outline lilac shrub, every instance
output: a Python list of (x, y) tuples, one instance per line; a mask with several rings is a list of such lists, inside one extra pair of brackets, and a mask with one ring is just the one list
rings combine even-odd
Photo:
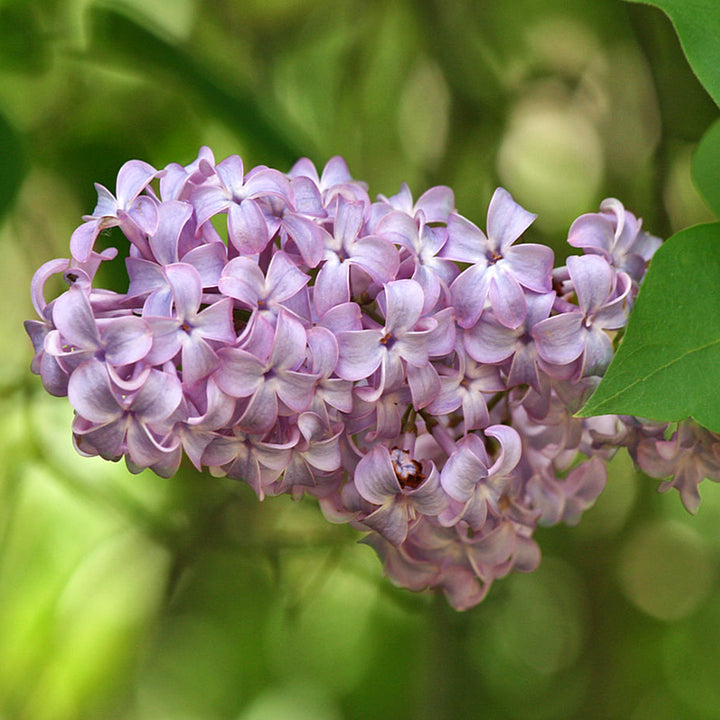
[[(605, 488), (606, 462), (619, 447), (627, 447), (642, 469), (678, 488), (689, 510), (698, 507), (697, 484), (707, 475), (720, 477), (720, 446), (715, 435), (686, 423), (674, 429), (628, 417), (575, 418), (574, 414), (598, 382), (613, 355), (613, 343), (624, 326), (658, 240), (642, 230), (640, 221), (614, 198), (573, 222), (567, 242), (582, 252), (555, 269), (552, 249), (521, 240), (536, 219), (501, 188), (491, 197), (485, 232), (455, 211), (451, 188), (433, 187), (415, 201), (405, 184), (397, 195), (370, 200), (366, 185), (353, 179), (341, 157), (331, 159), (321, 173), (305, 158), (285, 174), (262, 165), (246, 171), (236, 155), (217, 163), (205, 147), (190, 166), (172, 164), (160, 171), (141, 161), (129, 161), (118, 172), (116, 195), (97, 184), (98, 205), (71, 236), (69, 259), (52, 260), (36, 271), (31, 294), (39, 319), (25, 323), (36, 352), (31, 366), (51, 395), (67, 396), (75, 412), (72, 437), (80, 454), (124, 461), (133, 473), (149, 467), (164, 478), (175, 474), (184, 454), (196, 468), (247, 482), (261, 499), (268, 495), (313, 496), (329, 521), (350, 523), (379, 554), (393, 583), (416, 591), (440, 587), (455, 608), (466, 609), (481, 601), (496, 578), (537, 568), (541, 556), (533, 535), (538, 525), (574, 524)], [(117, 249), (95, 250), (98, 235), (116, 226), (129, 242), (125, 294), (93, 286), (98, 267), (117, 256)], [(69, 288), (48, 304), (44, 291), (47, 280), (61, 272)]]

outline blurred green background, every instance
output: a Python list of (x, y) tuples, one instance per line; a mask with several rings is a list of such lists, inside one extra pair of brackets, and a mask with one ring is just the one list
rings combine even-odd
[(538, 532), (545, 559), (537, 573), (499, 581), (484, 604), (462, 615), (449, 609), (443, 598), (397, 591), (383, 578), (379, 561), (348, 527), (327, 524), (312, 502), (277, 498), (261, 504), (246, 486), (184, 470), (170, 481), (74, 455), (68, 403), (46, 395), (28, 368), (32, 352), (21, 322), (32, 317), (28, 283), (35, 268), (50, 258), (67, 256), (70, 233), (95, 205), (94, 181), (114, 188), (117, 169), (127, 159), (189, 163), (203, 143), (212, 147), (218, 160), (232, 153), (286, 170), (303, 154), (321, 166), (332, 154), (344, 155), (355, 177), (369, 182), (371, 194), (394, 194), (405, 180), (417, 196), (433, 183), (453, 186), (459, 211), (482, 226), (491, 190), (500, 183), (538, 217), (530, 235), (553, 245), (560, 257), (570, 221), (613, 194), (645, 219), (645, 227), (660, 236), (711, 217), (690, 184), (690, 158), (699, 137), (718, 113), (689, 70), (667, 18), (652, 8), (612, 0), (530, 1), (230, 0), (0, 0), (0, 234), (5, 337), (0, 368), (0, 720), (327, 720), (481, 718), (720, 719), (720, 488), (705, 485), (698, 517), (689, 517), (675, 494), (661, 497), (622, 455), (613, 462), (608, 489), (579, 526)]

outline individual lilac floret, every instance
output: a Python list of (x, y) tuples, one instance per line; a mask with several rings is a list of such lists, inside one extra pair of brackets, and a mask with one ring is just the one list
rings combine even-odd
[(112, 384), (104, 364), (93, 357), (81, 365), (71, 376), (68, 389), (68, 397), (77, 414), (73, 427), (78, 449), (87, 455), (99, 455), (106, 459), (116, 460), (125, 455), (129, 465), (139, 469), (150, 467), (159, 475), (170, 476), (176, 471), (179, 464), (179, 439), (169, 434), (176, 419), (172, 416), (182, 400), (182, 387), (175, 376), (151, 369), (137, 390), (128, 394)]
[(513, 245), (537, 217), (520, 207), (505, 190), (497, 188), (489, 205), (487, 220), (487, 236), (472, 223), (456, 213), (451, 214), (448, 221), (448, 238), (442, 252), (443, 256), (459, 262), (474, 263), (452, 283), (451, 291), (459, 325), (466, 328), (475, 324), (488, 300), (498, 320), (510, 328), (518, 327), (525, 317), (527, 306), (523, 288), (542, 293), (551, 290), (550, 275), (553, 262), (553, 252), (549, 247), (535, 244)]
[(507, 372), (507, 382), (510, 387), (522, 384), (530, 385), (539, 393), (541, 384), (541, 373), (548, 368), (542, 364), (531, 330), (540, 322), (548, 318), (555, 300), (555, 293), (526, 293), (527, 313), (523, 322), (515, 328), (509, 328), (495, 320), (492, 313), (483, 314), (478, 323), (463, 334), (464, 346), (470, 356), (479, 363), (490, 365), (509, 365)]
[(720, 436), (687, 419), (679, 424), (669, 440), (648, 438), (641, 440), (637, 448), (636, 459), (641, 469), (653, 478), (671, 478), (659, 484), (659, 492), (665, 492), (674, 487), (680, 492), (683, 503), (689, 512), (696, 513), (700, 503), (699, 485), (702, 480), (707, 478), (716, 482), (720, 481)]
[(572, 256), (567, 259), (567, 269), (578, 300), (578, 310), (565, 312), (537, 323), (532, 330), (538, 353), (543, 360), (558, 365), (566, 365), (578, 361), (578, 376), (602, 375), (613, 355), (612, 342), (605, 330), (616, 330), (624, 326), (627, 319), (627, 295), (630, 289), (630, 280), (626, 273), (617, 273), (602, 257), (594, 255)]
[(245, 175), (242, 159), (234, 154), (215, 166), (217, 184), (203, 184), (197, 188), (191, 198), (198, 217), (198, 226), (202, 225), (215, 215), (227, 212), (228, 234), (230, 242), (242, 253), (252, 254), (262, 252), (274, 231), (270, 229), (260, 202), (260, 198), (274, 198), (287, 201), (290, 190), (289, 180), (278, 171), (267, 168), (257, 168)]
[(356, 468), (354, 482), (361, 497), (378, 508), (360, 518), (363, 523), (397, 546), (405, 540), (409, 528), (421, 515), (436, 516), (442, 512), (448, 504), (448, 500), (440, 485), (439, 474), (433, 463), (421, 464), (406, 451), (396, 447), (390, 450), (379, 444), (363, 457)]
[(80, 262), (85, 262), (89, 257), (96, 239), (103, 229), (119, 226), (131, 242), (142, 243), (145, 235), (154, 233), (158, 222), (156, 204), (149, 196), (140, 195), (153, 178), (157, 177), (158, 171), (145, 162), (134, 160), (125, 163), (118, 173), (117, 184), (117, 196), (112, 195), (105, 187), (99, 184), (95, 185), (98, 195), (98, 202), (92, 215), (84, 218), (86, 222), (73, 233), (70, 243), (70, 247), (73, 258)]
[(381, 328), (342, 332), (337, 336), (340, 353), (336, 371), (339, 376), (347, 380), (358, 381), (369, 377), (379, 368), (380, 375), (377, 385), (377, 398), (386, 388), (395, 388), (407, 378), (416, 408), (425, 407), (439, 390), (439, 379), (436, 372), (428, 362), (428, 344), (431, 332), (436, 328), (436, 320), (421, 318), (424, 304), (424, 294), (420, 285), (412, 280), (399, 280), (385, 284), (385, 325)]
[(515, 429), (501, 425), (495, 425), (485, 429), (484, 434), (495, 439), (501, 444), (498, 456), (494, 463), (490, 462), (485, 446), (481, 438), (474, 434), (467, 435), (458, 445), (457, 450), (450, 455), (441, 472), (441, 484), (447, 493), (458, 505), (459, 512), (455, 518), (444, 518), (454, 525), (458, 518), (464, 520), (474, 529), (481, 529), (486, 521), (489, 513), (500, 514), (499, 503), (505, 492), (510, 475), (518, 463), (521, 455), (521, 440)]
[(152, 349), (146, 361), (153, 365), (160, 365), (180, 354), (183, 383), (190, 386), (209, 376), (218, 367), (219, 362), (212, 343), (221, 345), (234, 343), (236, 339), (232, 319), (233, 304), (231, 298), (224, 298), (201, 310), (202, 298), (202, 283), (200, 275), (193, 266), (182, 263), (174, 263), (163, 267), (163, 273), (172, 292), (173, 304), (173, 316), (168, 318), (154, 317), (147, 320), (152, 323), (155, 335)]
[(600, 204), (600, 212), (582, 215), (572, 223), (568, 236), (568, 244), (583, 249), (587, 252), (599, 254), (618, 270), (627, 273), (633, 281), (636, 293), (638, 284), (643, 278), (649, 261), (661, 243), (660, 239), (641, 230), (642, 222), (626, 209), (620, 201), (614, 198), (607, 198)]

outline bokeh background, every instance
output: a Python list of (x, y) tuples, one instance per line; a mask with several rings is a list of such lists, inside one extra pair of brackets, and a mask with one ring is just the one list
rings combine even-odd
[(400, 591), (383, 579), (380, 563), (351, 529), (326, 523), (312, 502), (275, 498), (261, 504), (246, 486), (185, 470), (170, 480), (128, 473), (123, 466), (77, 457), (72, 447), (68, 402), (47, 396), (28, 368), (32, 352), (21, 322), (33, 316), (28, 288), (34, 268), (50, 258), (67, 256), (70, 233), (95, 205), (94, 181), (113, 188), (117, 169), (131, 157), (159, 165), (191, 162), (202, 143), (213, 147), (217, 160), (236, 152), (250, 165), (265, 163), (287, 171), (297, 157), (308, 156), (321, 166), (332, 154), (344, 155), (355, 177), (369, 182), (371, 193), (395, 194), (404, 180), (417, 196), (433, 183), (453, 186), (459, 211), (482, 226), (492, 189), (501, 183), (538, 218), (530, 234), (563, 256), (568, 224), (611, 194), (645, 218), (645, 227), (660, 236), (711, 217), (692, 187), (689, 162), (697, 141), (718, 112), (690, 72), (668, 20), (657, 9), (615, 1), (327, 0), (0, 0), (0, 266), (3, 296), (0, 365), (0, 720), (327, 720), (483, 718), (663, 720), (720, 718), (720, 488), (706, 484), (698, 517), (689, 517), (675, 494), (660, 496), (623, 455), (613, 461), (608, 489), (578, 527), (538, 532), (545, 559), (537, 572), (497, 582), (484, 604), (464, 614), (451, 611), (443, 598)]

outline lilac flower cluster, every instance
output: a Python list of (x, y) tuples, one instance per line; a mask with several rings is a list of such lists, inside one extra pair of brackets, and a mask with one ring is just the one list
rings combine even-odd
[[(605, 461), (620, 445), (628, 445), (641, 465), (673, 475), (681, 448), (696, 436), (665, 440), (665, 428), (621, 417), (573, 418), (613, 356), (613, 335), (623, 327), (652, 254), (659, 244), (617, 200), (605, 200), (599, 212), (580, 217), (570, 229), (569, 244), (583, 251), (556, 269), (551, 248), (518, 240), (536, 218), (498, 188), (489, 205), (486, 233), (455, 211), (452, 190), (435, 186), (415, 201), (404, 184), (398, 195), (371, 200), (363, 183), (353, 180), (343, 159), (331, 158), (320, 175), (309, 159), (300, 160), (287, 174), (262, 166), (246, 171), (237, 155), (218, 162), (205, 147), (190, 166), (172, 164), (160, 171), (141, 161), (128, 161), (119, 172), (116, 194), (97, 184), (98, 206), (70, 238), (71, 258), (46, 262), (33, 278), (32, 298), (40, 320), (25, 323), (36, 352), (32, 367), (52, 395), (67, 396), (75, 412), (73, 432), (77, 451), (115, 461), (123, 457), (133, 473), (148, 467), (165, 477), (175, 474), (184, 453), (197, 469), (246, 481), (260, 497), (285, 493), (315, 496), (327, 518), (363, 529), (394, 583), (415, 590), (440, 587), (456, 609), (478, 604), (494, 580), (513, 571), (532, 571), (541, 558), (532, 534), (537, 526), (576, 522), (606, 485)], [(118, 293), (92, 286), (99, 266), (117, 255), (117, 249), (95, 250), (98, 235), (115, 226), (129, 240), (127, 292)], [(70, 288), (48, 304), (43, 296), (47, 279), (61, 272)], [(697, 482), (685, 472), (677, 483), (690, 505)], [(711, 453), (714, 472), (720, 457)]]

